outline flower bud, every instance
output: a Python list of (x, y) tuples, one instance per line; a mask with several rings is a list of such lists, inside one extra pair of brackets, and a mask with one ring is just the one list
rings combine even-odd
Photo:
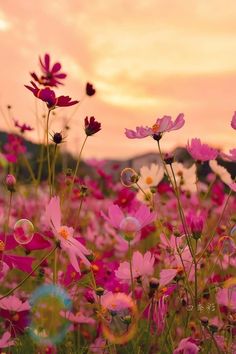
[(104, 288), (100, 287), (97, 287), (95, 291), (96, 293), (96, 295), (101, 296), (104, 294)]
[(16, 180), (14, 176), (10, 174), (8, 174), (5, 181), (6, 181), (6, 184), (7, 188), (10, 192), (14, 192), (15, 190)]

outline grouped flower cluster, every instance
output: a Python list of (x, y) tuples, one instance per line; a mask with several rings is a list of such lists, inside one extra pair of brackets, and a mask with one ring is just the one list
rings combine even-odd
[[(190, 165), (177, 161), (174, 153), (164, 154), (161, 145), (166, 133), (180, 130), (186, 122), (182, 113), (174, 120), (169, 116), (158, 118), (152, 127), (138, 127), (134, 130), (126, 129), (125, 134), (129, 139), (152, 138), (157, 151), (157, 162), (139, 167), (137, 171), (129, 166), (122, 168), (107, 161), (87, 160), (87, 170), (93, 172), (80, 174), (80, 162), (85, 143), (101, 130), (101, 124), (93, 116), (84, 118), (84, 139), (76, 166), (55, 173), (57, 152), (63, 139), (62, 133), (54, 133), (51, 140), (56, 148), (50, 149), (48, 137), (50, 116), (57, 107), (66, 107), (79, 103), (66, 96), (57, 96), (51, 88), (62, 84), (67, 75), (61, 72), (61, 63), (51, 64), (50, 56), (46, 54), (40, 61), (41, 74), (31, 73), (34, 82), (26, 86), (36, 97), (46, 103), (48, 114), (44, 132), (46, 149), (42, 149), (38, 165), (38, 174), (31, 168), (23, 133), (33, 129), (26, 123), (20, 124), (18, 120), (13, 120), (13, 124), (20, 130), (21, 136), (9, 134), (3, 147), (1, 159), (2, 171), (5, 175), (0, 206), (1, 217), (0, 248), (0, 347), (2, 352), (63, 353), (172, 353), (176, 354), (215, 353), (235, 353), (236, 324), (236, 206), (234, 178), (223, 165), (236, 160), (234, 147), (226, 154), (195, 138), (186, 144)], [(22, 180), (19, 173), (23, 164), (27, 167), (32, 182)], [(86, 96), (92, 96), (96, 93), (93, 85), (87, 82), (85, 90)], [(42, 160), (47, 160), (46, 180), (41, 180)], [(230, 124), (236, 130), (236, 114)], [(204, 176), (200, 175), (202, 166), (206, 172)]]

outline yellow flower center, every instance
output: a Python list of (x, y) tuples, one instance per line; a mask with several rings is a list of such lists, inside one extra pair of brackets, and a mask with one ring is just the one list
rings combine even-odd
[(18, 321), (19, 319), (20, 318), (18, 313), (17, 313), (13, 315), (12, 318), (13, 321)]
[(68, 239), (69, 235), (69, 234), (68, 230), (64, 227), (62, 227), (59, 231), (59, 235), (66, 240)]
[(97, 271), (99, 270), (99, 267), (95, 264), (91, 266), (92, 270), (96, 272)]
[(152, 131), (155, 133), (157, 133), (160, 127), (160, 124), (156, 123), (152, 126)]
[(151, 176), (147, 176), (149, 177), (146, 177), (146, 184), (151, 185), (153, 182), (153, 178)]
[(4, 242), (0, 240), (0, 251), (4, 251), (5, 249), (5, 243)]

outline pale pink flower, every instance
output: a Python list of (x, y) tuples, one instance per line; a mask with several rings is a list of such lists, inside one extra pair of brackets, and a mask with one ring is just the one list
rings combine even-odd
[(164, 269), (160, 271), (160, 277), (159, 286), (162, 287), (166, 285), (172, 281), (178, 273), (178, 269), (177, 268), (175, 269)]
[(71, 227), (61, 225), (61, 214), (60, 201), (59, 197), (53, 197), (46, 208), (46, 219), (47, 223), (52, 229), (56, 238), (60, 241), (60, 247), (68, 254), (70, 262), (76, 271), (80, 273), (80, 269), (79, 264), (77, 257), (81, 259), (86, 266), (90, 267), (91, 264), (85, 256), (90, 254), (91, 252), (85, 247), (77, 240), (73, 237), (74, 229)]
[(161, 118), (157, 119), (155, 124), (151, 127), (147, 127), (139, 126), (141, 127), (136, 127), (136, 131), (128, 129), (125, 130), (125, 134), (128, 138), (132, 139), (137, 138), (139, 139), (144, 138), (148, 136), (153, 136), (155, 139), (155, 136), (161, 135), (166, 132), (170, 132), (171, 131), (180, 129), (184, 124), (185, 123), (184, 116), (181, 112), (177, 117), (175, 121), (172, 121), (172, 118), (169, 116), (164, 116)]
[(221, 157), (224, 159), (226, 159), (226, 160), (235, 162), (236, 160), (236, 150), (235, 148), (230, 150), (229, 149), (229, 154), (221, 153)]
[(234, 129), (236, 129), (236, 111), (235, 111), (232, 118), (231, 123), (231, 127)]
[(101, 297), (101, 303), (102, 307), (110, 311), (119, 312), (123, 310), (130, 309), (131, 309), (134, 307), (134, 303), (131, 297), (123, 293), (117, 292), (119, 293), (113, 293), (109, 291)]
[(70, 321), (74, 323), (81, 324), (91, 324), (91, 325), (95, 324), (95, 320), (92, 318), (88, 316), (83, 315), (81, 312), (78, 312), (75, 314), (70, 311), (66, 311), (61, 313), (61, 316), (64, 317)]
[(1, 339), (0, 337), (0, 348), (6, 348), (15, 344), (15, 341), (14, 340), (10, 340), (11, 336), (11, 333), (8, 331), (4, 333), (2, 337)]
[(189, 153), (193, 158), (194, 159), (198, 161), (207, 161), (216, 159), (216, 158), (218, 155), (218, 151), (215, 149), (206, 144), (202, 144), (200, 139), (196, 138), (195, 138), (191, 140), (191, 143), (188, 142), (187, 147), (186, 145), (187, 150)]
[(181, 340), (178, 346), (174, 351), (173, 354), (194, 354), (198, 353), (200, 349), (199, 348), (195, 343), (193, 339), (190, 337), (189, 337)]
[(230, 189), (235, 192), (236, 192), (236, 182), (229, 184)]
[[(137, 278), (141, 277), (142, 281), (147, 284), (148, 277), (150, 277), (154, 272), (154, 265), (155, 259), (151, 252), (146, 252), (143, 256), (139, 251), (135, 251), (132, 258), (132, 268), (133, 278)], [(115, 272), (116, 277), (121, 280), (125, 282), (130, 282), (131, 279), (130, 268), (129, 262), (126, 261), (121, 263), (119, 267)]]
[(4, 310), (12, 311), (17, 312), (25, 311), (30, 309), (30, 305), (28, 301), (22, 302), (19, 298), (14, 295), (11, 295), (0, 300), (0, 308)]
[(234, 287), (225, 288), (218, 290), (217, 294), (216, 295), (216, 299), (218, 303), (219, 304), (230, 308), (231, 310), (236, 311), (236, 286), (232, 286)]
[(153, 315), (153, 320), (156, 325), (157, 330), (157, 334), (159, 334), (159, 335), (164, 331), (165, 327), (165, 322), (168, 309), (168, 305), (167, 300), (168, 296), (163, 295), (159, 300), (154, 302)]
[(108, 216), (102, 212), (101, 213), (105, 220), (110, 223), (113, 227), (122, 232), (128, 240), (132, 239), (139, 234), (142, 228), (151, 223), (155, 220), (155, 214), (151, 212), (147, 206), (141, 205), (137, 211), (132, 215), (125, 216), (119, 206), (114, 204), (109, 207), (108, 212)]

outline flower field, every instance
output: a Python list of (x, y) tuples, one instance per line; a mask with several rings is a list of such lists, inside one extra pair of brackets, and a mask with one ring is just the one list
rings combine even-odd
[[(57, 109), (67, 110), (68, 106), (80, 107), (80, 100), (56, 93), (59, 86), (67, 93), (65, 83), (66, 75), (59, 62), (54, 63), (48, 53), (39, 59), (39, 70), (30, 74), (31, 82), (22, 87), (38, 105), (42, 104), (47, 113), (44, 118), (38, 117), (44, 133), (44, 142), (40, 148), (35, 162), (30, 155), (25, 143), (25, 133), (29, 135), (34, 128), (29, 123), (12, 118), (13, 133), (7, 134), (7, 140), (2, 146), (1, 152), (0, 251), (0, 353), (110, 353), (155, 354), (236, 353), (236, 185), (235, 178), (221, 163), (225, 161), (236, 162), (236, 147), (225, 153), (210, 146), (198, 137), (184, 143), (191, 160), (191, 165), (176, 160), (175, 155), (161, 150), (166, 135), (179, 136), (187, 118), (182, 112), (173, 118), (167, 115), (156, 119), (152, 126), (124, 127), (124, 134), (136, 144), (142, 139), (152, 140), (158, 163), (143, 166), (137, 171), (130, 167), (122, 169), (118, 166), (108, 171), (107, 161), (91, 159), (86, 162), (93, 174), (81, 173), (84, 151), (95, 134), (98, 140), (102, 125), (97, 117), (84, 117), (84, 139), (80, 144), (80, 152), (74, 165), (58, 171), (57, 161), (61, 156), (61, 149), (71, 131), (53, 131), (53, 116)], [(97, 89), (90, 83), (86, 83), (84, 95), (92, 101)], [(236, 134), (236, 112), (225, 124), (231, 125), (232, 134)], [(208, 166), (210, 172), (201, 178), (199, 172), (203, 165)], [(27, 179), (22, 176), (22, 168), (26, 169)]]

